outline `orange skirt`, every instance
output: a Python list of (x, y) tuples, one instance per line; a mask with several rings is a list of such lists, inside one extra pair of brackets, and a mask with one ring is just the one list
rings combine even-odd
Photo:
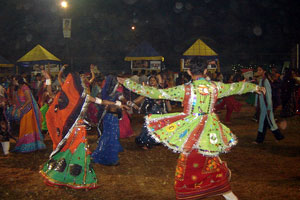
[(45, 149), (46, 147), (43, 141), (43, 137), (41, 131), (41, 124), (37, 116), (40, 113), (34, 113), (36, 112), (40, 112), (39, 110), (35, 111), (35, 109), (30, 109), (28, 112), (23, 115), (20, 121), (20, 125), (19, 138), (15, 147), (14, 152), (18, 152), (25, 153), (35, 151), (41, 149)]

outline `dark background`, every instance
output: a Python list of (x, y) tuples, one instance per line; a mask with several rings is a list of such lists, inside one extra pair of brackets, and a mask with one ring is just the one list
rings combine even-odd
[[(124, 61), (124, 57), (137, 45), (144, 41), (148, 41), (165, 59), (165, 64), (167, 68), (175, 71), (179, 71), (179, 60), (183, 53), (199, 38), (219, 54), (222, 72), (230, 69), (233, 64), (275, 64), (279, 66), (285, 61), (290, 59), (291, 51), (299, 42), (300, 32), (298, 23), (299, 15), (300, 1), (284, 0), (192, 0), (188, 1), (180, 0), (69, 0), (69, 7), (65, 10), (61, 8), (58, 0), (0, 0), (0, 54), (13, 63), (38, 44), (41, 45), (63, 61), (69, 63), (72, 57), (75, 69), (87, 69), (90, 63), (98, 64), (100, 68), (119, 70), (129, 69), (129, 63)], [(62, 26), (62, 20), (63, 16), (72, 18), (72, 39), (63, 39)], [(135, 31), (131, 30), (132, 25), (136, 27)]]

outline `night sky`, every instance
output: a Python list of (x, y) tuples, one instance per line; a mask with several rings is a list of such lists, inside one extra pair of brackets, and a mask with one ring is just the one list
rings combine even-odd
[[(55, 55), (66, 62), (70, 62), (71, 56), (75, 68), (82, 69), (87, 68), (90, 63), (95, 63), (101, 68), (122, 69), (129, 67), (129, 63), (125, 62), (124, 58), (132, 49), (143, 41), (148, 41), (165, 59), (166, 67), (173, 70), (179, 70), (179, 60), (184, 52), (199, 38), (203, 41), (220, 55), (221, 69), (229, 69), (232, 64), (281, 64), (286, 60), (290, 59), (291, 49), (299, 43), (300, 33), (299, 22), (300, 16), (300, 1), (296, 0), (194, 0), (187, 1), (165, 0), (75, 0), (69, 1), (69, 7), (65, 10), (61, 8), (58, 0), (0, 0), (0, 55), (14, 62), (39, 43)], [(62, 31), (62, 20), (63, 16), (72, 18), (72, 39), (64, 39)], [(134, 31), (130, 29), (133, 24), (136, 28)]]

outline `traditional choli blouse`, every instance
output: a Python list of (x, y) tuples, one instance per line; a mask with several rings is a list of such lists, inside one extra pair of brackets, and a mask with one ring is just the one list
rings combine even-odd
[(195, 149), (197, 149), (201, 154), (211, 156), (216, 156), (220, 153), (229, 151), (231, 147), (237, 143), (237, 139), (230, 129), (220, 122), (218, 117), (214, 112), (214, 107), (217, 99), (222, 97), (256, 91), (258, 86), (254, 84), (245, 82), (241, 82), (229, 84), (225, 84), (220, 82), (211, 82), (202, 78), (187, 84), (165, 89), (159, 89), (147, 86), (143, 86), (134, 82), (129, 79), (125, 79), (124, 86), (130, 90), (140, 95), (155, 99), (166, 99), (183, 102), (184, 108), (183, 112), (179, 113), (157, 114), (149, 114), (146, 118), (147, 127), (151, 136), (171, 149), (176, 152), (184, 153), (188, 153)]

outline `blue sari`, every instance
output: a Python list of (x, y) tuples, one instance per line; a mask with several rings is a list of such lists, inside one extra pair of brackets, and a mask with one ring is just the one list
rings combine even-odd
[(118, 154), (123, 151), (123, 149), (119, 141), (119, 121), (117, 117), (110, 113), (108, 113), (104, 116), (103, 123), (103, 133), (99, 141), (97, 148), (92, 154), (93, 162), (105, 165), (114, 165), (118, 164), (119, 160), (119, 158)]
[[(117, 165), (119, 162), (119, 158), (118, 153), (124, 151), (119, 141), (120, 136), (119, 125), (119, 120), (117, 114), (107, 112), (103, 119), (103, 132), (101, 136), (96, 149), (92, 154), (93, 162), (105, 165)], [(103, 88), (101, 93), (102, 99), (112, 101), (116, 101), (119, 94), (115, 91), (117, 83), (115, 77), (108, 76), (105, 84)]]

